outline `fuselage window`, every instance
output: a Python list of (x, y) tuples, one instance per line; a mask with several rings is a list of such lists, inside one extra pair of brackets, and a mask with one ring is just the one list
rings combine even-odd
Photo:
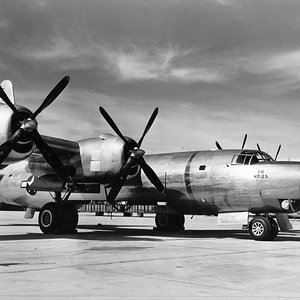
[(236, 155), (233, 157), (232, 164), (244, 164), (244, 161), (246, 156), (244, 155)]
[(204, 171), (206, 169), (206, 165), (200, 165), (199, 169), (200, 171)]
[(246, 158), (244, 162), (244, 164), (248, 165), (251, 158), (251, 156), (246, 156)]
[(259, 162), (259, 161), (256, 155), (254, 155), (251, 160), (251, 163), (249, 164), (255, 164)]
[(241, 155), (235, 155), (232, 160), (232, 164), (239, 164), (248, 165), (252, 156), (250, 155), (243, 155), (239, 154)]
[(264, 152), (244, 150), (244, 151), (241, 152), (241, 154), (237, 154), (233, 156), (232, 163), (233, 165), (240, 164), (238, 165), (242, 164), (245, 165), (261, 163), (266, 162), (273, 161), (272, 157), (265, 153)]

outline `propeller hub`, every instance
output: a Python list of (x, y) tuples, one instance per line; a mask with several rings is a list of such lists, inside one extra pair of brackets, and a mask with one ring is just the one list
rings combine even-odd
[(37, 126), (38, 124), (36, 120), (31, 120), (33, 119), (29, 118), (28, 119), (23, 121), (21, 127), (19, 128), (21, 128), (28, 132), (32, 132), (33, 130), (37, 129)]
[(132, 157), (137, 158), (138, 158), (144, 155), (145, 153), (145, 151), (141, 149), (139, 149), (136, 147), (132, 150), (131, 155)]
[(29, 118), (28, 119), (23, 121), (21, 127), (23, 129), (28, 132), (32, 132), (33, 130), (37, 129), (37, 126), (38, 124), (36, 120), (31, 120), (33, 119)]

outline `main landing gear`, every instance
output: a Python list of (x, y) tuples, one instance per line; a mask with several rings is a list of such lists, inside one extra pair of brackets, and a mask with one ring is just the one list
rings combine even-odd
[(277, 223), (272, 217), (268, 216), (269, 217), (261, 216), (255, 216), (251, 221), (249, 225), (249, 230), (250, 234), (255, 240), (264, 241), (269, 241), (273, 240), (277, 237), (278, 233), (278, 227)]
[(155, 228), (156, 230), (165, 231), (175, 231), (184, 230), (184, 227), (185, 219), (183, 214), (175, 214), (161, 213), (157, 213), (155, 219), (155, 223), (157, 227)]
[[(75, 233), (78, 222), (78, 214), (77, 210), (75, 206), (67, 202), (61, 201), (56, 202), (51, 202), (44, 205), (40, 211), (39, 216), (39, 226), (42, 232), (46, 234), (61, 233)], [(54, 200), (60, 199), (60, 194), (59, 196)]]

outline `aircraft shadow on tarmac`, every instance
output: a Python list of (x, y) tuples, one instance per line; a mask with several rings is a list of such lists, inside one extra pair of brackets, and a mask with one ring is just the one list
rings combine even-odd
[[(229, 238), (247, 240), (252, 239), (247, 230), (217, 229), (189, 230), (189, 229), (177, 232), (171, 232), (152, 230), (153, 226), (137, 225), (132, 226), (128, 225), (80, 225), (77, 227), (78, 231), (77, 233), (69, 234), (49, 234), (25, 232), (27, 227), (38, 226), (34, 224), (7, 224), (3, 225), (0, 225), (0, 227), (24, 227), (24, 234), (16, 234), (0, 235), (0, 241), (11, 240), (27, 240), (50, 239), (66, 239), (89, 240), (93, 240), (106, 241), (110, 240), (117, 241), (144, 241), (163, 242), (165, 237), (177, 239), (199, 239), (203, 238), (208, 239), (208, 238), (215, 239), (224, 239)], [(300, 230), (293, 230), (287, 233), (279, 233), (278, 237), (272, 242), (300, 241)]]

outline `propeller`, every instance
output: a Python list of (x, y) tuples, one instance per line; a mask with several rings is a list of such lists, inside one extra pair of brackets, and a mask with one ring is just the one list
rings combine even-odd
[(136, 145), (129, 143), (127, 139), (123, 135), (115, 123), (103, 107), (100, 106), (99, 109), (100, 113), (115, 132), (124, 142), (127, 148), (130, 152), (130, 155), (127, 160), (122, 167), (118, 175), (114, 181), (107, 197), (108, 202), (112, 204), (116, 198), (118, 194), (125, 182), (130, 170), (134, 165), (139, 164), (145, 174), (152, 184), (162, 193), (164, 189), (164, 186), (154, 171), (146, 162), (143, 157), (145, 151), (140, 148), (145, 136), (148, 132), (152, 125), (158, 113), (158, 108), (155, 108), (149, 120), (139, 141)]
[[(247, 140), (247, 134), (245, 134), (245, 135), (242, 146), (242, 150), (243, 150)], [(222, 148), (220, 144), (219, 144), (217, 140), (215, 143), (218, 149), (221, 150), (222, 150)], [(259, 147), (258, 143), (257, 146)]]
[(247, 134), (245, 134), (242, 146), (242, 150), (243, 150), (247, 140)]
[(218, 142), (216, 141), (215, 143), (218, 149), (221, 150), (222, 150), (222, 148)]
[(261, 150), (260, 145), (257, 143), (257, 148), (260, 152)]
[(275, 158), (275, 162), (277, 160), (279, 153), (281, 149), (281, 145), (280, 144), (277, 150), (277, 151)]
[[(7, 141), (0, 146), (0, 164), (5, 160), (16, 144), (25, 134), (29, 134), (29, 135), (41, 152), (44, 158), (49, 164), (57, 173), (60, 177), (66, 181), (70, 177), (68, 170), (64, 167), (62, 163), (52, 148), (48, 145), (45, 142), (40, 135), (37, 130), (37, 124), (36, 117), (55, 100), (68, 84), (70, 79), (69, 76), (65, 76), (52, 90), (45, 99), (35, 112), (31, 114), (31, 116), (21, 121), (21, 125)], [(8, 105), (15, 114), (19, 114), (18, 110), (10, 100), (0, 85), (0, 96), (4, 102)]]
[[(275, 160), (276, 161), (280, 152), (281, 148), (281, 145), (279, 145), (276, 153)], [(258, 143), (257, 142), (257, 147), (260, 152), (261, 150), (261, 149)]]

